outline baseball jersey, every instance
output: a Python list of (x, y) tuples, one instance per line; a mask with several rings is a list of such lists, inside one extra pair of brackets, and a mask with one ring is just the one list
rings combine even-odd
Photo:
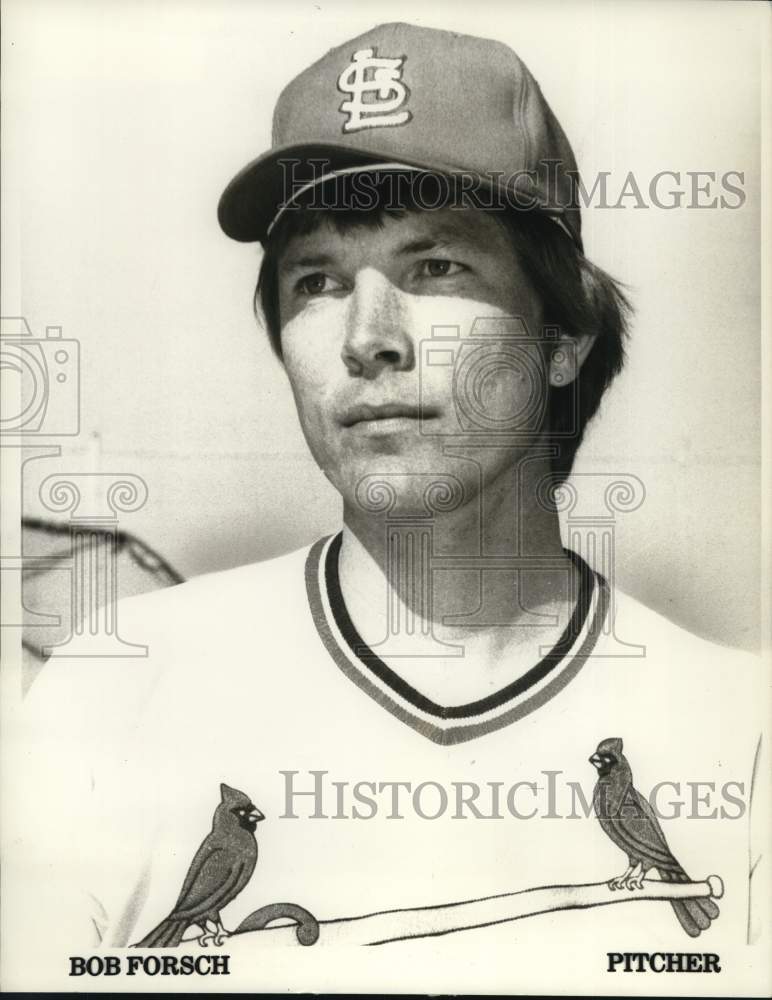
[[(36, 953), (37, 989), (67, 985), (68, 957), (135, 945), (172, 910), (194, 853), (211, 827), (222, 783), (246, 793), (266, 817), (256, 830), (259, 855), (254, 877), (220, 915), (231, 932), (251, 913), (268, 904), (292, 901), (320, 921), (319, 941), (300, 949), (291, 927), (236, 935), (222, 946), (233, 958), (226, 989), (375, 989), (409, 961), (416, 986), (427, 990), (569, 988), (577, 975), (619, 990), (607, 971), (607, 953), (708, 951), (742, 969), (749, 929), (751, 787), (762, 721), (757, 659), (694, 637), (586, 570), (570, 627), (538, 661), (489, 695), (463, 705), (441, 705), (400, 677), (397, 664), (363, 642), (346, 610), (338, 576), (339, 535), (276, 559), (207, 576), (118, 606), (121, 637), (149, 646), (146, 659), (50, 660), (26, 700), (20, 741), (23, 778), (12, 789), (16, 852), (6, 912), (13, 912), (7, 983), (14, 984), (14, 955)], [(620, 737), (638, 791), (652, 802), (671, 851), (695, 883), (717, 875), (725, 886), (718, 919), (694, 942), (685, 934), (667, 901), (635, 898), (634, 890), (606, 890), (599, 906), (535, 904), (523, 915), (508, 897), (523, 890), (601, 884), (629, 867), (626, 855), (605, 836), (590, 806), (597, 774), (588, 760), (601, 740)], [(325, 945), (376, 945), (334, 960)], [(648, 975), (645, 990), (673, 989), (671, 978)], [(109, 988), (147, 988), (149, 980), (114, 980)], [(105, 989), (105, 980), (80, 978), (77, 989)]]

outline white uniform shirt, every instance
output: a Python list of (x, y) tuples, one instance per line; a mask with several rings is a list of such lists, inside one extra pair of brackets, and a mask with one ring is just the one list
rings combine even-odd
[[(224, 988), (376, 988), (401, 954), (422, 956), (413, 969), (417, 989), (523, 989), (528, 984), (570, 989), (572, 967), (617, 991), (618, 982), (605, 980), (607, 951), (706, 951), (742, 955), (748, 930), (750, 790), (762, 713), (756, 658), (698, 639), (589, 574), (572, 636), (508, 689), (465, 709), (445, 710), (389, 674), (385, 664), (355, 640), (337, 585), (335, 538), (271, 561), (214, 574), (121, 604), (118, 624), (122, 638), (149, 646), (147, 659), (50, 660), (27, 697), (23, 778), (12, 806), (19, 822), (12, 885), (14, 955), (36, 953), (37, 988), (103, 989), (117, 982), (66, 980), (67, 956), (136, 943), (172, 910), (196, 849), (210, 829), (222, 782), (245, 792), (267, 817), (256, 829), (260, 855), (252, 881), (220, 914), (231, 931), (254, 909), (283, 900), (301, 905), (320, 921), (475, 900), (537, 887), (602, 882), (624, 871), (629, 862), (587, 811), (597, 776), (588, 758), (606, 737), (621, 737), (637, 790), (653, 800), (671, 851), (694, 881), (718, 874), (726, 887), (720, 916), (696, 942), (686, 936), (667, 901), (641, 901), (557, 911), (445, 934), (365, 950), (343, 968), (323, 949), (334, 928), (289, 964), (272, 954), (292, 933), (257, 932), (225, 942), (239, 963)], [(378, 979), (359, 969), (365, 953), (382, 968)], [(649, 976), (645, 989), (673, 989), (669, 978)], [(117, 988), (149, 988), (135, 978)], [(609, 901), (635, 894), (609, 891)], [(416, 926), (406, 914), (405, 937)]]

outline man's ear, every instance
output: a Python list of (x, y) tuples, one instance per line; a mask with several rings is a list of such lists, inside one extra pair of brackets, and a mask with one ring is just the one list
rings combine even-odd
[(561, 336), (559, 343), (552, 348), (549, 365), (549, 384), (554, 387), (562, 387), (574, 381), (577, 377), (596, 340), (596, 334), (588, 334), (575, 337)]

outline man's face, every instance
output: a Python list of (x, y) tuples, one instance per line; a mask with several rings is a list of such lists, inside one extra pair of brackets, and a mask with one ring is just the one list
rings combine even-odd
[[(381, 227), (357, 226), (340, 233), (326, 219), (312, 234), (292, 237), (279, 262), (279, 299), (283, 358), (307, 442), (319, 466), (342, 495), (349, 510), (362, 504), (363, 490), (375, 475), (391, 484), (404, 510), (421, 511), (428, 479), (452, 475), (464, 481), (465, 496), (499, 479), (541, 434), (547, 389), (544, 355), (535, 342), (541, 327), (541, 305), (520, 265), (506, 230), (491, 216), (470, 207), (385, 216)], [(480, 448), (481, 439), (503, 441), (484, 432), (507, 425), (510, 416), (529, 412), (531, 428), (536, 410), (541, 416), (531, 432), (506, 439), (507, 447)], [(502, 338), (495, 335), (497, 318), (520, 316), (533, 342), (502, 354)], [(429, 341), (438, 326), (444, 339), (457, 328), (460, 338), (437, 341), (433, 355)], [(480, 317), (494, 333), (478, 339)], [(473, 461), (460, 461), (458, 445)], [(512, 338), (512, 322), (500, 327)], [(452, 443), (454, 456), (445, 452)]]

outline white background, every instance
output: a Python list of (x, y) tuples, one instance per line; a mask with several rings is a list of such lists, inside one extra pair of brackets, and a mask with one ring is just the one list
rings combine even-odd
[[(187, 576), (263, 558), (298, 547), (339, 525), (339, 499), (316, 469), (300, 434), (288, 386), (250, 309), (260, 249), (231, 242), (216, 227), (216, 200), (234, 172), (269, 146), (271, 110), (283, 85), (326, 50), (382, 21), (403, 20), (501, 39), (528, 63), (573, 144), (585, 180), (606, 169), (614, 193), (633, 169), (643, 189), (659, 170), (744, 171), (747, 201), (740, 210), (633, 209), (591, 209), (583, 214), (587, 256), (629, 285), (637, 309), (626, 372), (613, 386), (580, 454), (577, 471), (635, 473), (647, 486), (643, 507), (619, 519), (617, 580), (624, 589), (696, 633), (752, 649), (758, 645), (760, 386), (760, 281), (759, 234), (761, 37), (767, 26), (765, 5), (717, 3), (503, 3), (467, 4), (254, 2), (14, 0), (4, 3), (3, 128), (7, 272), (2, 313), (25, 316), (38, 337), (51, 324), (82, 343), (82, 432), (45, 471), (115, 471), (143, 475), (151, 494), (145, 509), (122, 520)], [(29, 481), (27, 513), (43, 513)]]

